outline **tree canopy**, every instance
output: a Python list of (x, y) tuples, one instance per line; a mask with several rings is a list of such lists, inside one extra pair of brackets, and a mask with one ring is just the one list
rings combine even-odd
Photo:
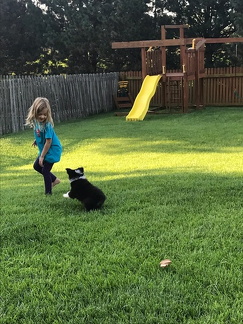
[[(53, 74), (66, 73), (92, 73), (104, 71), (139, 70), (141, 65), (140, 58), (140, 50), (135, 49), (117, 50), (112, 50), (111, 43), (115, 41), (128, 41), (137, 40), (160, 39), (160, 26), (166, 24), (189, 24), (190, 28), (186, 32), (186, 37), (219, 37), (242, 36), (243, 13), (241, 0), (151, 0), (28, 0), (0, 0), (0, 74), (26, 74), (33, 73), (38, 74), (49, 73)], [(237, 54), (235, 45), (212, 44), (206, 48), (206, 67), (215, 66), (243, 64), (243, 49), (241, 43), (237, 48)]]

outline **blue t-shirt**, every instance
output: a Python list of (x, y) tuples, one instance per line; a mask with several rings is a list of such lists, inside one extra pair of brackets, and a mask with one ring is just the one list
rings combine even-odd
[(51, 123), (47, 122), (48, 123), (35, 123), (34, 128), (34, 132), (35, 140), (39, 150), (39, 155), (41, 154), (46, 141), (46, 139), (52, 139), (52, 142), (50, 147), (44, 158), (44, 161), (46, 161), (50, 163), (55, 163), (59, 161), (60, 161), (62, 151), (62, 147), (60, 142), (57, 136)]

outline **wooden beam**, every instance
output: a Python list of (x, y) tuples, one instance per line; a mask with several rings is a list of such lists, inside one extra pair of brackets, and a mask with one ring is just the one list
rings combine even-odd
[(216, 43), (214, 44), (219, 43), (242, 43), (243, 41), (243, 37), (233, 37), (231, 38), (206, 38), (206, 43)]
[(142, 71), (142, 79), (143, 81), (147, 73), (146, 68), (146, 53), (145, 48), (141, 48), (141, 55)]
[(184, 40), (186, 39), (166, 39), (164, 40), (150, 40), (140, 41), (120, 42), (113, 42), (112, 45), (112, 49), (139, 48), (159, 47), (164, 46), (178, 46), (187, 44), (188, 43)]
[[(186, 57), (186, 52), (185, 54), (186, 48), (186, 44), (185, 41), (183, 45), (180, 45), (180, 62), (181, 66), (185, 65)], [(184, 30), (183, 26), (180, 26), (179, 31), (180, 39), (184, 39)]]
[(197, 50), (202, 46), (205, 44), (206, 40), (207, 39), (203, 39), (201, 40), (197, 43), (196, 44), (195, 49)]
[[(152, 46), (153, 47), (170, 46), (176, 46), (189, 45), (191, 44), (193, 39), (197, 40), (202, 41), (202, 38), (184, 38), (182, 39), (175, 39), (153, 40), (137, 41), (123, 42), (113, 42), (112, 45), (112, 49), (116, 49), (135, 48), (148, 48)], [(236, 37), (232, 38), (203, 38), (206, 40), (206, 44), (213, 43), (242, 43), (243, 41), (243, 37)]]
[(165, 29), (176, 29), (185, 28), (189, 28), (189, 25), (185, 24), (183, 25), (164, 25)]

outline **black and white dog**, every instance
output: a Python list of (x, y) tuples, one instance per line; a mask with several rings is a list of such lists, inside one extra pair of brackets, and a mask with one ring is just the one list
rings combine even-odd
[(106, 198), (105, 194), (98, 188), (90, 183), (86, 178), (84, 174), (84, 169), (85, 168), (81, 167), (80, 168), (73, 170), (69, 168), (66, 168), (67, 173), (69, 177), (71, 188), (71, 190), (65, 194), (63, 194), (63, 197), (67, 198), (78, 199), (84, 206), (87, 211), (93, 210), (101, 208)]

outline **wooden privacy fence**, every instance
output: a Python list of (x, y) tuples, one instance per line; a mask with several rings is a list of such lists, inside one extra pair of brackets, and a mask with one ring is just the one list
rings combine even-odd
[[(224, 68), (206, 68), (206, 76), (204, 79), (204, 104), (207, 106), (243, 106), (243, 67), (228, 67)], [(136, 97), (141, 87), (142, 81), (142, 75), (141, 71), (132, 71), (128, 72), (120, 72), (119, 76), (120, 80), (128, 80), (128, 88), (130, 95), (134, 98)], [(159, 84), (157, 90), (151, 101), (151, 105), (160, 105), (162, 101), (162, 88)], [(194, 102), (193, 82), (191, 82), (189, 86), (189, 103)], [(177, 72), (175, 71), (167, 71), (170, 72)]]
[(84, 117), (102, 112), (107, 112), (113, 110), (113, 95), (116, 95), (119, 73), (108, 73), (106, 74), (63, 75), (53, 76), (33, 76), (13, 77), (5, 76), (0, 78), (0, 110), (1, 114), (0, 135), (16, 132), (24, 129), (24, 124), (28, 109), (36, 97), (46, 97), (49, 99), (52, 109), (54, 121), (56, 123), (71, 119)]

